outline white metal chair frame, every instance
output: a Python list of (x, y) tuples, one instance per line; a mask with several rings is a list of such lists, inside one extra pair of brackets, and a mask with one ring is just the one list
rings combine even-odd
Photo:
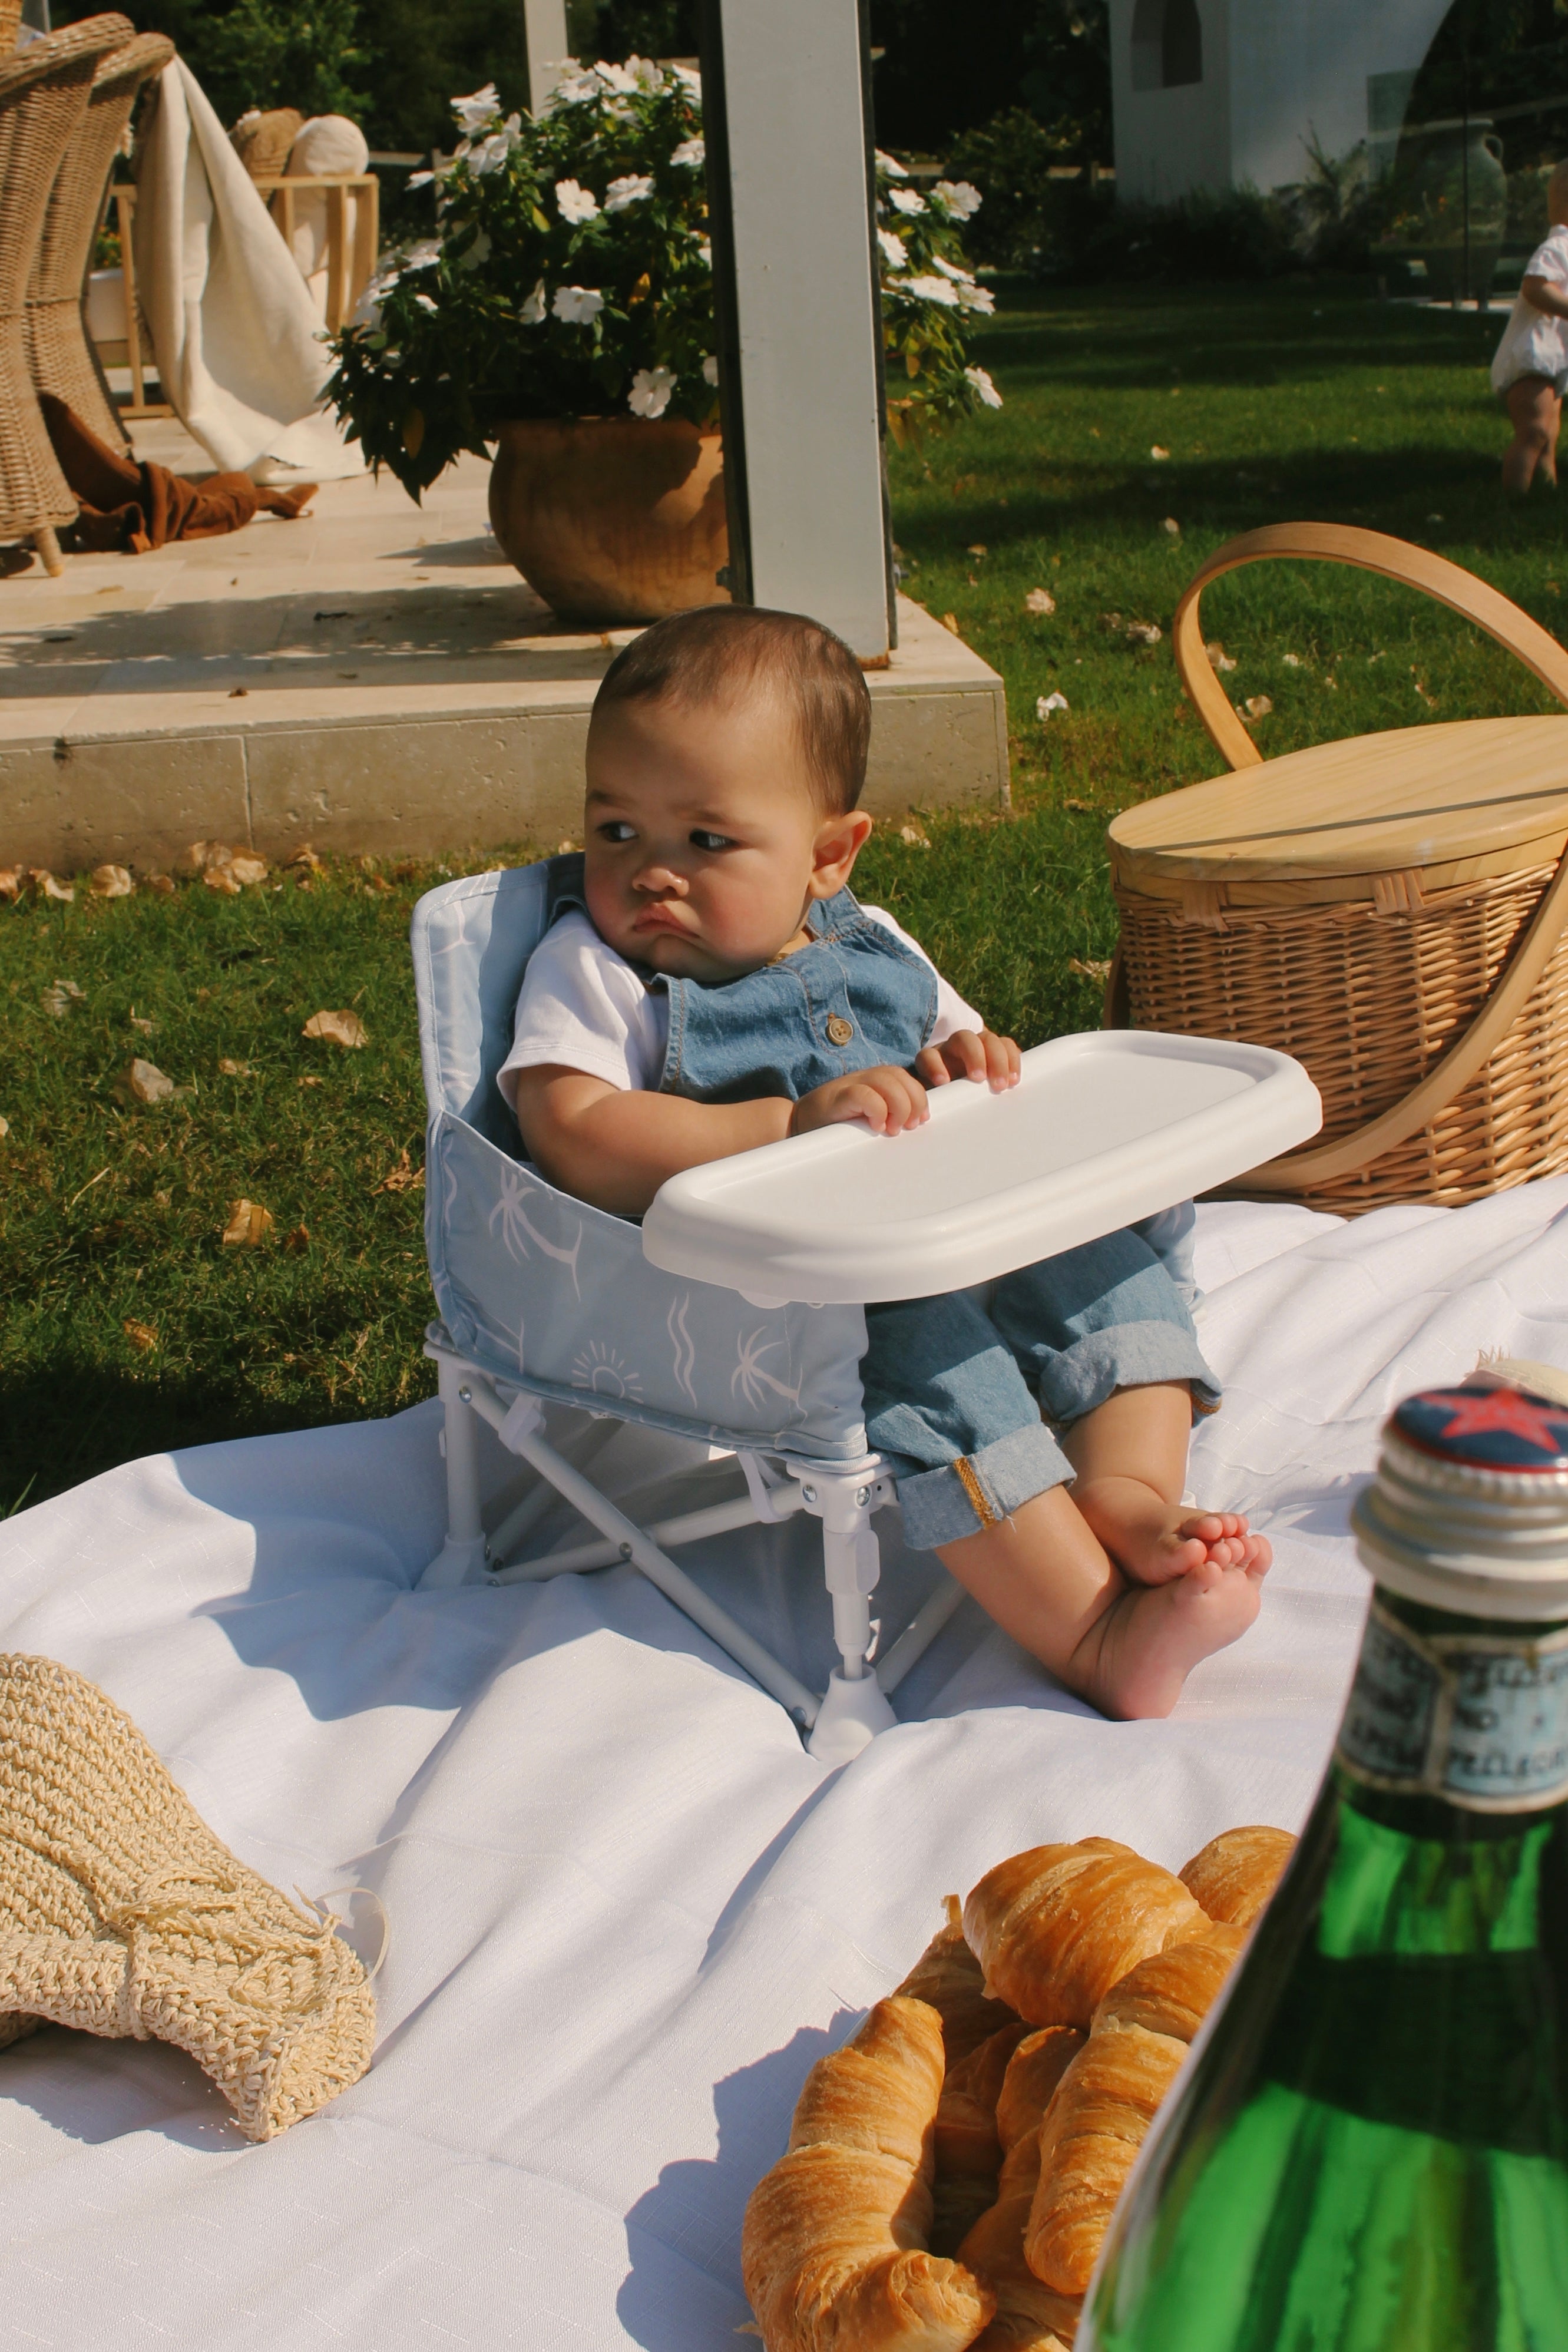
[[(879, 1663), (873, 1664), (880, 1635), (870, 1612), (881, 1561), (871, 1515), (895, 1499), (893, 1479), (876, 1453), (852, 1464), (809, 1461), (737, 1449), (747, 1495), (641, 1528), (628, 1517), (545, 1437), (542, 1402), (526, 1390), (511, 1392), (448, 1346), (436, 1326), (425, 1349), (437, 1364), (443, 1407), (448, 1527), (443, 1549), (419, 1580), (422, 1590), (479, 1581), (500, 1586), (629, 1563), (789, 1711), (805, 1733), (810, 1752), (827, 1763), (846, 1762), (896, 1719), (888, 1698), (952, 1617), (964, 1594), (952, 1578), (945, 1579)], [(812, 1691), (716, 1602), (669, 1557), (670, 1548), (750, 1526), (778, 1523), (803, 1511), (821, 1520), (825, 1571), (840, 1662), (824, 1696)], [(541, 1484), (491, 1530), (485, 1530), (477, 1425), (479, 1422), (539, 1474)], [(597, 1529), (601, 1539), (534, 1557), (511, 1557), (557, 1495)], [(597, 1420), (619, 1426), (605, 1409), (584, 1407)]]

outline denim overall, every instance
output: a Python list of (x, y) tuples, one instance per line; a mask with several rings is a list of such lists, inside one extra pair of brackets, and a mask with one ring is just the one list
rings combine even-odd
[[(1076, 1473), (1046, 1423), (1067, 1428), (1124, 1386), (1187, 1381), (1198, 1411), (1215, 1408), (1220, 1390), (1198, 1347), (1191, 1314), (1164, 1261), (1142, 1229), (1121, 1230), (972, 1290), (866, 1307), (868, 1346), (860, 1366), (868, 1441), (895, 1471), (907, 1544), (928, 1549), (978, 1532)], [(910, 1068), (934, 1028), (938, 993), (932, 968), (868, 915), (847, 889), (809, 909), (810, 944), (719, 987), (658, 974), (649, 979), (669, 997), (669, 1035), (659, 1090), (710, 1104), (803, 1095), (836, 1078), (880, 1064)], [(563, 858), (552, 913), (582, 904), (581, 860)]]

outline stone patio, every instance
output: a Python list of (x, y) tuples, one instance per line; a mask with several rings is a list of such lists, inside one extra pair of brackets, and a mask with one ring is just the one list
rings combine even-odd
[[(324, 853), (454, 853), (527, 840), (552, 845), (580, 827), (583, 743), (597, 679), (628, 631), (584, 634), (563, 628), (502, 556), (487, 526), (488, 465), (466, 457), (416, 507), (388, 476), (322, 485), (307, 520), (260, 518), (233, 537), (172, 546), (143, 556), (75, 556), (54, 582), (38, 568), (0, 579), (0, 861), (76, 870), (110, 859), (150, 868), (167, 863), (195, 838), (220, 838), (277, 857), (308, 840)], [(866, 806), (881, 816), (937, 803), (1004, 802), (1008, 778), (1005, 693), (998, 675), (916, 604), (899, 600), (900, 646), (887, 670), (869, 674), (875, 716)], [(195, 476), (211, 468), (178, 425), (157, 420), (136, 427), (137, 454)]]

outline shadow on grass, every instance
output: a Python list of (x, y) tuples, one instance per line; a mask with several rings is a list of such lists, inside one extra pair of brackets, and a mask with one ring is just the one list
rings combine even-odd
[(359, 1421), (367, 1411), (363, 1402), (346, 1397), (341, 1411), (323, 1404), (306, 1409), (298, 1399), (270, 1400), (258, 1393), (242, 1369), (221, 1378), (133, 1373), (65, 1355), (41, 1366), (0, 1372), (0, 1518), (34, 1505), (128, 1461), (182, 1448)]

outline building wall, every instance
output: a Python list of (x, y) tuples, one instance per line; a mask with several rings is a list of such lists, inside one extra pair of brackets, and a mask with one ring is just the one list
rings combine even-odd
[(1119, 194), (1163, 202), (1198, 186), (1253, 184), (1265, 190), (1302, 178), (1312, 133), (1331, 155), (1346, 152), (1380, 126), (1369, 121), (1368, 82), (1374, 77), (1415, 72), (1447, 11), (1448, 0), (1198, 0), (1204, 37), (1204, 81), (1173, 89), (1133, 89), (1133, 27), (1139, 0), (1110, 0), (1115, 156)]

